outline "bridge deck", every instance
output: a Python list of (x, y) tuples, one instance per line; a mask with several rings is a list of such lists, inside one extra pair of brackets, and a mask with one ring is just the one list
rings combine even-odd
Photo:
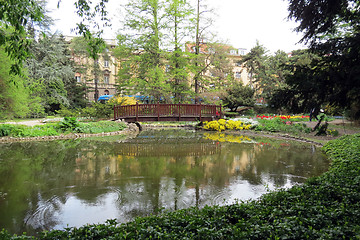
[(114, 120), (121, 119), (127, 122), (137, 122), (160, 121), (209, 121), (214, 119), (218, 119), (222, 117), (222, 110), (220, 105), (213, 105), (191, 104), (135, 104), (137, 105), (118, 106), (114, 106)]

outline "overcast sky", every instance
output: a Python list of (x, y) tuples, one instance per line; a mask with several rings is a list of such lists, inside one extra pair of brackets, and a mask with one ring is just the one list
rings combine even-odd
[[(272, 53), (279, 49), (288, 52), (305, 46), (296, 43), (301, 39), (302, 35), (294, 32), (293, 30), (296, 26), (296, 23), (287, 21), (287, 1), (281, 0), (206, 0), (211, 8), (215, 9), (218, 16), (215, 17), (214, 30), (217, 34), (218, 39), (222, 40), (237, 48), (245, 48), (249, 50), (256, 44), (256, 40)], [(57, 0), (50, 0), (48, 7), (54, 11), (50, 14), (55, 20), (57, 19), (55, 28), (66, 35), (75, 35), (69, 30), (75, 27), (76, 19), (72, 0), (62, 0), (59, 10), (57, 7)], [(109, 0), (108, 10), (113, 22), (113, 29), (107, 29), (105, 32), (105, 38), (115, 38), (118, 26), (116, 23), (116, 17), (119, 7), (117, 6), (125, 1), (120, 0)]]

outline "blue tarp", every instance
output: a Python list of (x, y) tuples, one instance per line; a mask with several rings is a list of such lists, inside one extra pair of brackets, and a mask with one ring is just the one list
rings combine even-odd
[(98, 100), (98, 101), (105, 100), (106, 101), (113, 97), (113, 95), (103, 95), (99, 97)]

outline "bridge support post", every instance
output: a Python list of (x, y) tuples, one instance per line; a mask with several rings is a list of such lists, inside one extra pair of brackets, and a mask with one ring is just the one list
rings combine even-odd
[(201, 110), (202, 110), (201, 107), (202, 109), (201, 103), (201, 101), (199, 106), (200, 106), (199, 110), (200, 108), (199, 113), (200, 123), (202, 121)]
[(117, 118), (116, 113), (116, 105), (113, 106), (114, 116), (114, 121), (118, 120), (115, 118)]
[(139, 107), (137, 101), (136, 104), (136, 110), (135, 108), (136, 114), (136, 122), (138, 122), (138, 109)]
[(160, 117), (160, 105), (158, 101), (157, 106), (157, 121), (159, 121)]

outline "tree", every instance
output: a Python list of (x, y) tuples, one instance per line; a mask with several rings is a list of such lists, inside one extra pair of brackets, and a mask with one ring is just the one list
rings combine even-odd
[[(132, 0), (126, 5), (125, 30), (128, 34), (118, 36), (120, 47), (115, 51), (120, 59), (122, 70), (119, 71), (119, 85), (128, 92), (140, 93), (146, 95), (152, 96), (156, 102), (165, 96), (170, 96), (170, 89), (169, 84), (166, 80), (164, 72), (164, 64), (162, 61), (162, 56), (163, 52), (160, 48), (161, 41), (164, 31), (167, 27), (164, 16), (164, 2), (161, 0)], [(123, 78), (130, 76), (131, 85), (128, 83), (129, 79)], [(126, 85), (131, 87), (126, 89)]]
[(188, 58), (181, 49), (181, 43), (184, 38), (189, 36), (189, 34), (192, 30), (191, 24), (190, 17), (193, 12), (193, 10), (186, 0), (167, 0), (167, 5), (165, 9), (167, 16), (169, 20), (169, 33), (173, 40), (172, 40), (171, 44), (174, 50), (169, 54), (168, 59), (169, 63), (166, 67), (166, 71), (170, 78), (170, 83), (172, 91), (174, 95), (174, 101), (182, 101), (189, 95), (190, 91), (188, 80), (188, 65), (189, 60)]
[(28, 86), (34, 89), (33, 93), (35, 97), (40, 97), (42, 100), (42, 104), (47, 112), (54, 112), (59, 109), (61, 104), (62, 105), (69, 107), (70, 103), (66, 89), (73, 91), (68, 86), (74, 81), (75, 81), (72, 61), (70, 59), (70, 55), (67, 44), (64, 39), (55, 34), (48, 36), (44, 36), (38, 40), (33, 42), (30, 47), (33, 58), (29, 58), (26, 62), (26, 65), (29, 77)]
[[(29, 56), (29, 47), (32, 39), (27, 36), (29, 33), (27, 27), (29, 22), (36, 23), (41, 23), (45, 18), (44, 11), (44, 6), (42, 6), (42, 1), (30, 0), (1, 0), (0, 17), (0, 46), (5, 46), (5, 51), (14, 62), (10, 70), (12, 73), (21, 74), (21, 68), (23, 63)], [(101, 31), (94, 37), (90, 30), (90, 25), (99, 28), (98, 20), (94, 20), (98, 14), (100, 16), (100, 20), (104, 22), (104, 25), (108, 25), (106, 6), (107, 0), (100, 0), (94, 6), (91, 0), (76, 0), (74, 3), (77, 9), (77, 13), (82, 19), (77, 28), (78, 33), (89, 39), (89, 45), (92, 44), (92, 48), (98, 44), (102, 45), (101, 38), (99, 38)], [(61, 0), (58, 0), (58, 7), (61, 2)]]
[(232, 112), (236, 111), (239, 106), (253, 106), (254, 104), (254, 97), (253, 99), (254, 93), (254, 89), (248, 86), (243, 86), (243, 84), (241, 83), (236, 83), (227, 88), (226, 91), (221, 98), (223, 100), (224, 106), (229, 107)]
[[(7, 54), (1, 46), (0, 49), (0, 114), (0, 119), (12, 118), (17, 117), (28, 117), (34, 114), (43, 112), (42, 106), (40, 104), (40, 99), (31, 97), (30, 89), (26, 87), (26, 83), (25, 78), (18, 75), (9, 74), (10, 68), (14, 62), (7, 56)], [(16, 81), (16, 85), (12, 84)], [(19, 69), (22, 71), (24, 69)]]
[(240, 62), (245, 64), (244, 65), (247, 69), (249, 73), (249, 77), (250, 81), (249, 86), (256, 89), (257, 88), (256, 84), (253, 84), (257, 81), (261, 81), (258, 79), (261, 73), (264, 73), (265, 63), (264, 65), (266, 49), (257, 41), (255, 46), (251, 49), (249, 53), (246, 54)]
[(281, 64), (280, 70), (285, 80), (274, 87), (268, 97), (268, 104), (272, 107), (276, 109), (289, 111), (294, 113), (305, 112), (309, 111), (309, 109), (320, 106), (322, 101), (325, 97), (321, 91), (318, 93), (314, 92), (314, 89), (319, 88), (323, 88), (322, 84), (324, 84), (320, 76), (312, 75), (313, 67), (314, 67), (312, 63), (321, 59), (320, 57), (312, 53), (308, 50), (297, 50), (292, 52), (292, 56), (288, 58), (286, 64)]
[[(311, 89), (311, 94), (317, 94), (324, 97), (320, 99), (322, 103), (342, 107), (351, 111), (353, 117), (359, 120), (360, 116), (360, 32), (360, 0), (354, 0), (320, 1), (322, 2), (291, 0), (289, 2), (289, 18), (299, 22), (296, 31), (305, 33), (302, 41), (309, 43), (312, 51), (321, 56), (321, 60), (314, 61), (311, 68), (306, 71), (299, 69), (295, 71), (294, 76), (299, 76), (307, 77), (309, 82), (317, 80), (320, 87)], [(303, 92), (307, 91), (306, 86), (300, 90)]]
[(210, 77), (208, 77), (208, 85), (212, 90), (219, 91), (229, 86), (234, 83), (233, 68), (233, 64), (229, 58), (230, 51), (232, 48), (228, 45), (220, 43), (208, 43), (208, 52), (204, 54), (209, 56), (205, 61), (209, 63), (209, 66), (207, 70), (210, 74)]
[(42, 21), (44, 16), (43, 11), (41, 7), (36, 1), (32, 0), (11, 0), (9, 1), (1, 0), (0, 17), (0, 46), (4, 46), (5, 51), (13, 61), (13, 65), (11, 67), (11, 72), (17, 74), (21, 74), (22, 65), (23, 61), (29, 56), (29, 47), (31, 39), (27, 38), (27, 31), (25, 27), (29, 20), (34, 22), (38, 22)]
[[(205, 1), (201, 0), (196, 0), (196, 10), (194, 19), (195, 25), (195, 46), (194, 71), (194, 86), (196, 98), (195, 96), (195, 103), (199, 100), (197, 96), (200, 92), (200, 88), (202, 80), (202, 76), (207, 68), (207, 64), (201, 56), (201, 45), (203, 45), (207, 28), (212, 25), (212, 18), (206, 17), (209, 13), (213, 13), (211, 9), (209, 10), (205, 4), (201, 4)], [(205, 63), (205, 68), (204, 66)]]

